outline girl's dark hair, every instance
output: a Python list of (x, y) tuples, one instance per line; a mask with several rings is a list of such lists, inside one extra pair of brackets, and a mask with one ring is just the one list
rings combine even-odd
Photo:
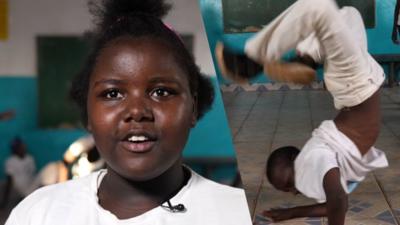
[(76, 102), (80, 109), (84, 125), (87, 125), (87, 97), (90, 77), (93, 71), (97, 58), (103, 49), (112, 41), (120, 37), (145, 38), (160, 40), (164, 42), (171, 49), (177, 63), (187, 75), (192, 96), (197, 100), (197, 118), (200, 119), (211, 107), (214, 97), (214, 88), (209, 78), (200, 74), (200, 70), (195, 63), (193, 57), (186, 48), (179, 36), (162, 22), (162, 17), (166, 15), (170, 8), (170, 5), (161, 0), (89, 0), (89, 6), (90, 12), (95, 16), (94, 20), (96, 27), (91, 33), (90, 37), (92, 44), (92, 49), (83, 68), (73, 80), (70, 92), (71, 98)]
[(23, 142), (21, 138), (17, 136), (18, 137), (16, 137), (12, 140), (10, 144), (10, 147), (13, 153), (14, 152), (23, 144)]

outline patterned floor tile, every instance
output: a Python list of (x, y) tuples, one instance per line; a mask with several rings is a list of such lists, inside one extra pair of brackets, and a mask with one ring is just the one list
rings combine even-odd
[(381, 176), (376, 176), (376, 178), (383, 189), (383, 191), (388, 192), (398, 192), (400, 196), (400, 170), (397, 170), (391, 169), (390, 172), (383, 174), (379, 175)]
[(256, 118), (251, 118), (249, 116), (243, 124), (243, 128), (249, 128), (264, 129), (269, 131), (272, 130), (272, 131), (275, 130), (276, 125), (277, 127), (278, 120), (274, 119), (268, 120)]
[(307, 122), (309, 123), (303, 123), (302, 125), (298, 125), (294, 124), (293, 125), (289, 124), (279, 124), (276, 130), (277, 135), (283, 134), (285, 135), (289, 134), (291, 136), (297, 136), (298, 134), (302, 134), (307, 133), (307, 136), (309, 136), (313, 129), (311, 123)]
[(347, 215), (347, 218), (355, 220), (362, 219), (375, 218), (390, 209), (382, 193), (358, 193), (350, 194), (348, 199), (349, 203)]
[(313, 218), (299, 219), (295, 219), (286, 221), (278, 222), (273, 223), (270, 219), (263, 217), (264, 216), (258, 214), (258, 215), (255, 216), (254, 223), (256, 225), (299, 225), (324, 225), (324, 223), (322, 219), (320, 218)]
[(394, 211), (393, 211), (396, 215), (394, 216), (400, 217), (400, 192), (398, 191), (394, 191), (396, 192), (387, 192), (385, 193), (391, 206)]
[(288, 146), (295, 146), (299, 148), (302, 148), (309, 138), (308, 134), (302, 134), (295, 138), (285, 138), (281, 136), (277, 136), (275, 137), (273, 142), (272, 143), (273, 149), (276, 149), (277, 147)]
[(235, 146), (237, 154), (238, 162), (239, 167), (243, 183), (245, 187), (250, 186), (255, 188), (251, 190), (245, 190), (249, 193), (253, 193), (252, 192), (257, 190), (260, 185), (265, 173), (265, 166), (269, 148), (271, 143), (259, 142), (245, 142), (243, 143), (236, 143)]
[[(397, 148), (400, 147), (400, 141), (396, 136), (392, 135), (393, 136), (387, 136), (378, 138), (378, 139), (375, 144), (378, 148), (382, 148), (383, 151), (390, 151), (386, 148), (392, 147), (393, 149), (394, 150), (397, 146)], [(399, 155), (400, 157), (400, 152)]]
[(232, 101), (232, 105), (252, 105), (256, 102), (258, 97), (261, 94), (257, 92), (241, 92), (236, 95), (235, 95), (233, 100)]
[(379, 193), (380, 191), (379, 187), (376, 181), (375, 177), (373, 173), (371, 173), (366, 176), (366, 178), (361, 182), (360, 182), (358, 186), (350, 195), (352, 194), (369, 193)]
[(346, 220), (345, 224), (348, 225), (396, 225), (394, 218), (390, 218), (376, 219), (356, 219), (358, 220), (346, 219)]
[(301, 195), (295, 195), (288, 193), (282, 192), (275, 189), (270, 185), (265, 178), (257, 203), (256, 210), (256, 214), (261, 214), (265, 210), (273, 208), (285, 208), (304, 205), (312, 204), (316, 203), (311, 199), (309, 199)]
[(232, 119), (228, 118), (229, 123), (229, 127), (231, 128), (235, 128), (240, 129), (238, 128), (242, 127), (243, 123), (245, 119), (246, 118)]
[(400, 163), (397, 163), (400, 161), (400, 157), (395, 157), (397, 158), (388, 158), (389, 164), (389, 166), (385, 168), (379, 169), (375, 171), (374, 170), (374, 175), (375, 173), (377, 177), (386, 175), (387, 174), (394, 174), (400, 176)]
[(304, 145), (306, 143), (307, 139), (300, 139), (296, 140), (292, 140), (278, 141), (273, 142), (272, 145), (270, 152), (271, 152), (281, 147), (288, 146), (293, 146), (299, 148), (297, 149), (301, 149)]
[(233, 122), (231, 121), (234, 120), (238, 120), (242, 122), (243, 121), (246, 119), (249, 111), (249, 109), (247, 110), (241, 110), (231, 111), (227, 111), (227, 118), (229, 123)]
[(389, 137), (393, 137), (394, 135), (392, 131), (383, 123), (381, 126), (380, 130), (380, 134), (379, 135), (378, 140), (382, 138)]
[(257, 200), (258, 200), (258, 196), (256, 192), (246, 192), (246, 196), (249, 208), (250, 213), (252, 214), (254, 212)]
[(275, 132), (274, 129), (264, 129), (256, 127), (248, 128), (244, 128), (242, 127), (234, 138), (235, 143), (236, 142), (260, 142), (271, 141), (273, 137)]

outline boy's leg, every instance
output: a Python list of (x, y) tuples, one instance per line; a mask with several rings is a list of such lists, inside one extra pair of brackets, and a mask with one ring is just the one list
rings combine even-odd
[[(248, 55), (241, 55), (230, 50), (225, 48), (222, 43), (218, 43), (215, 52), (218, 66), (222, 74), (226, 78), (234, 81), (240, 83), (247, 83), (249, 79), (250, 79), (258, 75), (258, 73), (262, 71), (263, 65), (264, 60), (258, 57), (248, 57)], [(294, 81), (298, 83), (308, 83), (312, 81), (315, 77), (315, 71), (307, 66), (299, 63), (291, 63), (285, 66), (284, 71), (289, 77), (293, 76), (295, 78), (291, 80), (286, 80), (285, 77), (277, 80), (286, 82)], [(283, 20), (289, 10), (293, 5), (286, 10), (282, 13), (272, 22), (265, 28), (260, 31), (256, 36), (261, 37), (261, 36), (267, 40), (272, 33), (268, 31), (278, 26), (280, 21)], [(261, 46), (254, 45), (254, 49), (255, 48), (262, 50), (264, 48)], [(249, 65), (256, 70), (248, 70)], [(305, 72), (307, 76), (302, 76)], [(300, 74), (300, 77), (295, 75)], [(280, 70), (284, 68), (278, 68)], [(298, 78), (296, 81), (296, 76)]]
[[(340, 15), (346, 23), (351, 32), (354, 36), (357, 44), (365, 51), (367, 51), (367, 39), (365, 31), (365, 27), (363, 23), (362, 17), (358, 10), (350, 6), (346, 6), (339, 10)], [(309, 57), (315, 62), (319, 64), (323, 64), (325, 57), (325, 53), (314, 31), (305, 39), (296, 45), (296, 53), (298, 57)]]
[[(273, 61), (279, 61), (284, 54), (291, 49), (295, 48), (297, 44), (315, 32), (315, 36), (319, 41), (326, 54), (326, 59), (335, 65), (328, 65), (328, 67), (333, 67), (337, 70), (342, 70), (343, 63), (350, 63), (349, 58), (362, 54), (352, 33), (341, 16), (337, 7), (333, 0), (298, 0), (267, 26), (246, 43), (245, 52), (250, 58), (263, 64)], [(359, 59), (354, 59), (350, 62), (358, 64)]]
[[(293, 48), (299, 43), (314, 32), (316, 37), (325, 53), (324, 68), (324, 79), (326, 87), (330, 91), (334, 98), (335, 107), (339, 109), (360, 104), (375, 93), (384, 80), (384, 74), (382, 69), (379, 65), (369, 54), (366, 50), (366, 40), (363, 44), (359, 44), (356, 36), (348, 26), (341, 16), (337, 7), (333, 0), (298, 0), (271, 23), (246, 43), (245, 50), (246, 54), (252, 59), (263, 63), (264, 69), (269, 76), (273, 75), (267, 71), (285, 72), (286, 67), (279, 63), (280, 58), (284, 53)], [(358, 24), (362, 24), (357, 29), (365, 33), (362, 21)]]

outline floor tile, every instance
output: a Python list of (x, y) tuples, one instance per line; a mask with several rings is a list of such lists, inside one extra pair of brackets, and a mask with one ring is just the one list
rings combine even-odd
[[(263, 210), (273, 207), (284, 207), (315, 203), (312, 199), (299, 196), (295, 196), (275, 190), (266, 180), (264, 173), (265, 162), (272, 149), (287, 145), (293, 145), (301, 148), (310, 137), (313, 129), (319, 126), (323, 120), (332, 120), (338, 112), (333, 106), (332, 96), (326, 91), (271, 91), (249, 94), (231, 95), (232, 100), (227, 110), (232, 109), (237, 110), (229, 114), (235, 120), (232, 124), (242, 130), (236, 129), (235, 145), (240, 147), (239, 161), (244, 171), (244, 185), (253, 192), (261, 192), (258, 194), (245, 192), (250, 197), (248, 201), (255, 213), (254, 224), (273, 224), (264, 219), (260, 214)], [(376, 146), (384, 151), (391, 165), (387, 168), (377, 170), (370, 174), (349, 197), (349, 209), (345, 224), (359, 225), (380, 224), (396, 224), (390, 208), (389, 203), (393, 206), (397, 216), (400, 217), (400, 177), (400, 116), (400, 88), (394, 89), (383, 89), (381, 104), (382, 114), (382, 127)], [(292, 220), (276, 224), (327, 224), (326, 218)], [(258, 187), (263, 181), (261, 191)], [(250, 143), (245, 140), (256, 140)], [(240, 160), (241, 155), (245, 158)]]
[(395, 171), (391, 170), (390, 172), (376, 176), (376, 178), (379, 183), (382, 187), (384, 192), (396, 192), (400, 194), (400, 170)]
[(379, 185), (377, 183), (375, 177), (373, 173), (369, 173), (363, 181), (359, 183), (359, 184), (357, 187), (350, 195), (354, 194), (367, 193), (379, 193), (380, 191)]
[(375, 193), (358, 193), (350, 194), (348, 199), (349, 205), (348, 207), (347, 218), (355, 220), (360, 219), (376, 218), (378, 216), (387, 211), (390, 211), (389, 205), (387, 204), (386, 200), (382, 194), (382, 193), (377, 192)]
[(275, 223), (270, 221), (269, 219), (264, 217), (260, 215), (256, 215), (255, 218), (255, 225), (324, 225), (324, 223), (322, 219), (318, 218), (297, 219), (294, 219)]
[(259, 141), (260, 142), (271, 141), (273, 137), (274, 133), (274, 128), (268, 128), (252, 127), (244, 126), (243, 124), (243, 126), (238, 132), (234, 139), (235, 142), (255, 142)]
[(293, 133), (289, 132), (282, 132), (280, 133), (276, 133), (273, 140), (273, 143), (282, 143), (286, 145), (289, 145), (293, 143), (301, 143), (301, 145), (302, 147), (311, 136), (310, 132)]
[(392, 158), (388, 158), (389, 164), (389, 166), (385, 168), (374, 171), (374, 175), (375, 173), (377, 177), (386, 175), (387, 174), (391, 174), (398, 175), (400, 178), (400, 157), (390, 157)]
[(236, 143), (235, 148), (237, 153), (238, 163), (242, 179), (243, 185), (246, 186), (257, 186), (257, 187), (261, 185), (261, 181), (265, 173), (265, 166), (269, 149), (270, 147), (270, 143), (262, 142), (253, 142), (251, 143), (245, 142), (241, 143)]
[(393, 211), (397, 217), (400, 217), (400, 193), (399, 191), (395, 191), (393, 192), (387, 192), (385, 193), (387, 197), (391, 207), (392, 207)]
[(305, 197), (301, 195), (295, 195), (288, 193), (282, 192), (275, 189), (270, 185), (266, 179), (264, 179), (263, 185), (258, 199), (255, 214), (261, 214), (265, 210), (272, 208), (284, 208), (298, 206), (302, 205), (313, 204), (314, 201)]
[(353, 219), (346, 219), (345, 224), (348, 225), (396, 225), (395, 219), (392, 217), (384, 217), (380, 218), (362, 219), (351, 220)]

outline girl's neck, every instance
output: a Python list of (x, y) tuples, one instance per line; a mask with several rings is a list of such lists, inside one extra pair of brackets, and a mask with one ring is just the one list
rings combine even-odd
[(187, 182), (189, 178), (184, 176), (184, 169), (180, 163), (177, 163), (161, 175), (151, 180), (140, 182), (131, 181), (121, 176), (111, 169), (109, 168), (98, 189), (99, 204), (105, 209), (110, 211), (120, 219), (125, 219), (134, 217), (142, 214), (150, 210), (159, 206), (167, 200), (174, 196)]

